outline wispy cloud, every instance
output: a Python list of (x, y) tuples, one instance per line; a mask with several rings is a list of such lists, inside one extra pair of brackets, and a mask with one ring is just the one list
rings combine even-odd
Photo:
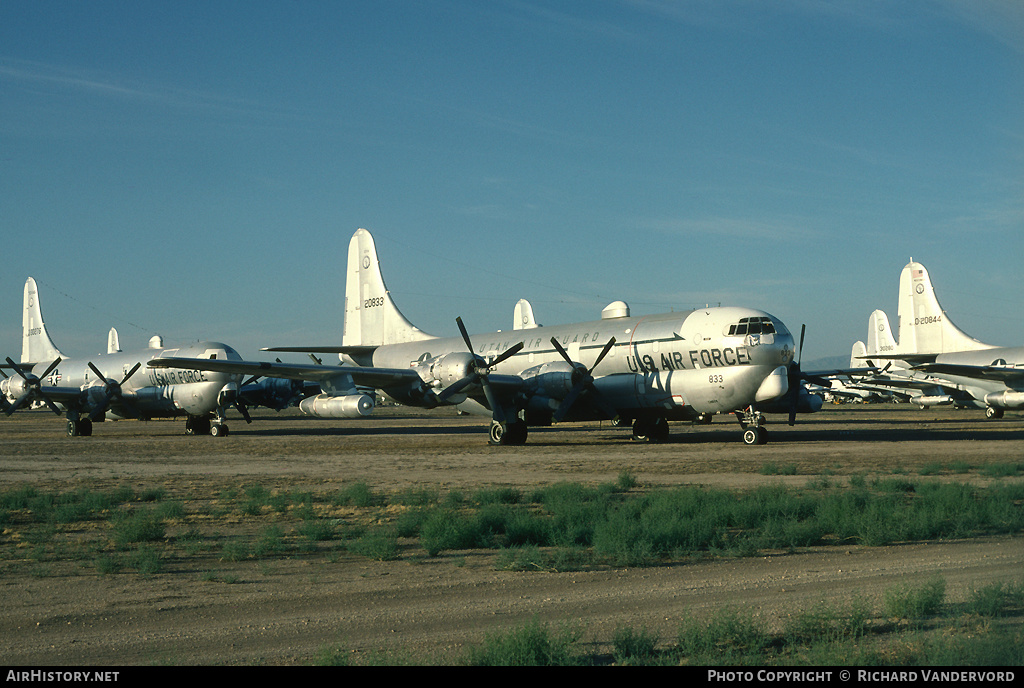
[(1024, 4), (1017, 0), (936, 0), (937, 4), (945, 9), (951, 16), (976, 30), (989, 35), (1016, 52), (1024, 54)]
[(92, 70), (0, 57), (0, 83), (17, 83), (34, 90), (48, 88), (59, 94), (87, 95), (130, 103), (233, 115), (264, 116), (295, 115), (278, 107), (272, 108), (264, 104), (226, 94), (156, 83), (140, 83), (108, 73), (97, 72)]
[(661, 233), (687, 237), (742, 237), (748, 240), (799, 241), (812, 239), (817, 234), (808, 221), (797, 218), (752, 219), (737, 217), (716, 216), (700, 218), (671, 218), (649, 219), (640, 223), (647, 229)]

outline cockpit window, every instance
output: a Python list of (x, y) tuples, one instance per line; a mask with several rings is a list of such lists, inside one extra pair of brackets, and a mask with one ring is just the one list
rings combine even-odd
[(727, 332), (728, 336), (744, 336), (750, 334), (772, 334), (776, 333), (775, 325), (770, 317), (749, 317), (747, 318), (741, 318), (739, 322), (728, 327)]

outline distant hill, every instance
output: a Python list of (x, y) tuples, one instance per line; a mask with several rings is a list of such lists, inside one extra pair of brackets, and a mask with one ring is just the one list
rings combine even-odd
[(809, 361), (801, 361), (801, 369), (805, 371), (825, 370), (846, 369), (850, 367), (850, 357), (849, 354), (845, 356), (834, 356), (821, 358)]

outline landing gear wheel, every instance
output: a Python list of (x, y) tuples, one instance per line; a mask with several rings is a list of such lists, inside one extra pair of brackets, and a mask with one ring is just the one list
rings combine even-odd
[(986, 407), (985, 414), (988, 419), (999, 419), (1003, 417), (1004, 413), (1002, 409), (991, 407)]
[(209, 432), (211, 436), (216, 437), (224, 437), (229, 434), (229, 430), (226, 424), (217, 423), (211, 425)]
[(186, 434), (193, 435), (202, 435), (213, 434), (210, 419), (205, 417), (188, 416), (186, 423)]
[(516, 446), (525, 444), (528, 433), (527, 423), (520, 421), (509, 423), (492, 422), (489, 432), (489, 444), (494, 445)]
[(752, 426), (745, 429), (742, 436), (743, 442), (748, 445), (762, 445), (767, 443), (767, 430), (758, 426)]
[(663, 442), (667, 440), (669, 436), (669, 428), (667, 419), (663, 418), (658, 418), (654, 419), (638, 419), (634, 421), (633, 428), (632, 441), (639, 442)]
[(92, 435), (93, 424), (90, 418), (83, 418), (78, 420), (68, 419), (67, 424), (67, 435), (70, 437), (80, 436), (84, 437), (88, 437)]

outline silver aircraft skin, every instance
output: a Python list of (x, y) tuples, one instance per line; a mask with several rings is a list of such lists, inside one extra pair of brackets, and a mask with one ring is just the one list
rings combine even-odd
[(864, 358), (879, 365), (888, 360), (883, 373), (863, 379), (865, 383), (894, 389), (913, 390), (910, 401), (924, 407), (938, 405), (983, 408), (988, 418), (1001, 418), (1006, 410), (1024, 410), (1024, 347), (999, 347), (984, 343), (966, 334), (951, 321), (938, 302), (930, 277), (924, 266), (911, 260), (900, 275), (899, 342), (893, 339), (884, 313), (876, 310), (869, 321), (869, 337), (876, 330), (882, 333), (878, 346), (865, 346)]
[(223, 418), (227, 408), (236, 405), (240, 374), (190, 369), (157, 370), (145, 366), (150, 359), (169, 356), (223, 360), (242, 360), (234, 349), (220, 342), (197, 342), (174, 348), (164, 347), (161, 337), (153, 337), (144, 351), (122, 352), (115, 329), (108, 334), (108, 353), (87, 359), (70, 359), (58, 350), (52, 341), (43, 322), (36, 283), (30, 276), (24, 287), (23, 340), (21, 363), (16, 363), (8, 357), (4, 379), (0, 381), (4, 410), (9, 415), (33, 403), (44, 404), (57, 414), (66, 415), (68, 436), (90, 436), (95, 422), (107, 420), (186, 416), (186, 433), (222, 436), (228, 432)]
[(793, 336), (779, 319), (761, 310), (738, 307), (717, 307), (632, 317), (625, 302), (611, 303), (597, 320), (558, 326), (538, 326), (527, 304), (521, 303), (515, 314), (521, 325), (509, 331), (470, 335), (459, 317), (460, 336), (440, 339), (413, 326), (398, 309), (384, 283), (372, 235), (360, 228), (349, 242), (344, 330), (341, 346), (279, 347), (264, 350), (339, 354), (341, 366), (260, 362), (188, 361), (167, 357), (150, 360), (150, 367), (176, 367), (318, 381), (323, 392), (300, 403), (302, 411), (320, 417), (354, 417), (370, 414), (374, 401), (358, 388), (375, 388), (397, 403), (430, 408), (446, 405), (492, 417), (489, 441), (493, 444), (522, 444), (527, 440), (527, 427), (555, 422), (612, 419), (632, 421), (634, 440), (666, 439), (669, 420), (707, 421), (715, 414), (737, 414), (746, 444), (763, 444), (767, 439), (762, 413), (779, 409), (806, 410), (809, 396), (804, 389)]

